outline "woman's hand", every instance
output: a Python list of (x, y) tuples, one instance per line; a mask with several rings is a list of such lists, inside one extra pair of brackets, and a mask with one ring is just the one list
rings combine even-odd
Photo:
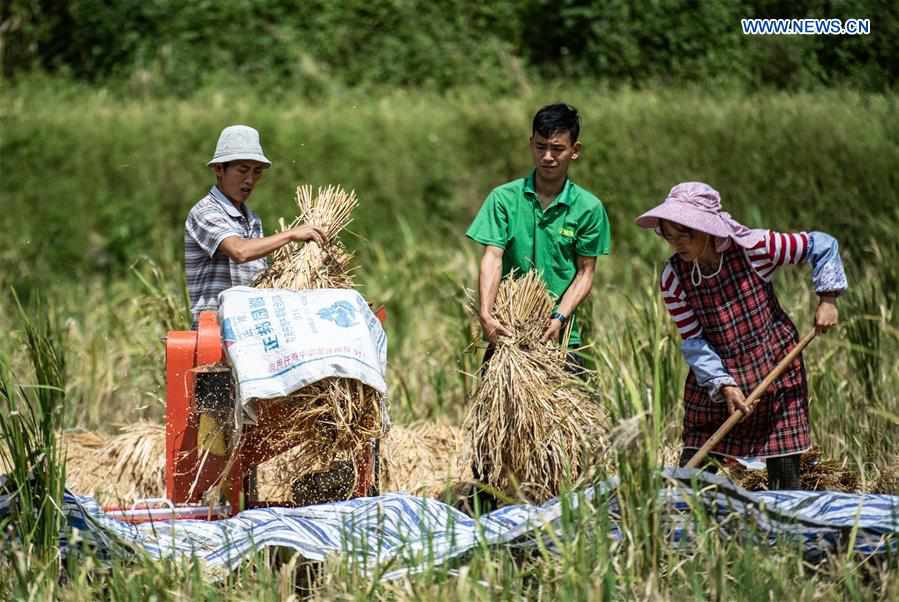
[(726, 385), (721, 388), (721, 392), (724, 397), (728, 407), (728, 412), (732, 414), (739, 410), (743, 415), (741, 421), (753, 412), (753, 408), (745, 403), (745, 397), (742, 391), (739, 387), (731, 385)]
[(815, 325), (818, 333), (821, 334), (838, 324), (838, 311), (836, 305), (836, 297), (828, 295), (824, 295), (819, 297), (819, 302), (815, 316)]

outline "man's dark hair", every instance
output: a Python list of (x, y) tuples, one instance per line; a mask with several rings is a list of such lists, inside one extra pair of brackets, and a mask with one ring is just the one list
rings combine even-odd
[(553, 134), (568, 132), (573, 143), (578, 141), (580, 126), (580, 118), (577, 110), (570, 105), (563, 103), (545, 105), (535, 114), (532, 125), (532, 134), (536, 133), (545, 138), (550, 138)]

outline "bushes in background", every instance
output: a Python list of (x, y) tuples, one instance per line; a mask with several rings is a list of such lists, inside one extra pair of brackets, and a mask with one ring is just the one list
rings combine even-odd
[[(223, 71), (244, 84), (313, 97), (334, 86), (411, 86), (442, 90), (462, 84), (475, 84), (495, 92), (517, 91), (528, 78), (538, 75), (555, 79), (589, 79), (631, 85), (649, 82), (704, 82), (712, 85), (731, 84), (752, 88), (808, 89), (821, 85), (844, 85), (878, 91), (893, 87), (899, 76), (899, 4), (885, 0), (802, 0), (795, 2), (764, 0), (697, 2), (693, 0), (503, 0), (487, 3), (471, 0), (304, 1), (266, 0), (228, 2), (160, 0), (121, 0), (112, 4), (98, 0), (12, 0), (0, 8), (0, 60), (5, 77), (36, 70), (59, 72), (90, 81), (129, 80), (133, 86), (160, 94), (189, 95), (213, 75)], [(742, 36), (739, 19), (750, 17), (869, 18), (872, 30), (869, 36)]]

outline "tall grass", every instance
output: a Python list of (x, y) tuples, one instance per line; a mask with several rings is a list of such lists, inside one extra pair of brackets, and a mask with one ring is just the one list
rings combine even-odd
[(26, 384), (10, 372), (7, 361), (0, 354), (0, 399), (4, 402), (0, 410), (0, 465), (5, 467), (6, 476), (0, 484), (3, 494), (8, 496), (11, 510), (4, 526), (11, 536), (12, 558), (6, 557), (15, 568), (16, 583), (24, 585), (35, 572), (53, 580), (57, 574), (59, 559), (59, 540), (64, 521), (61, 507), (65, 480), (65, 454), (60, 436), (65, 410), (66, 371), (65, 352), (57, 321), (44, 305), (36, 303), (27, 311), (18, 304), (18, 312), (24, 331), (35, 384)]

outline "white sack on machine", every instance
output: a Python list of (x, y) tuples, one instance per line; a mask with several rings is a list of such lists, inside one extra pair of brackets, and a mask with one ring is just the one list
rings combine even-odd
[(362, 296), (353, 289), (311, 289), (302, 291), (232, 287), (219, 295), (219, 315), (225, 349), (234, 375), (238, 398), (250, 415), (254, 413), (248, 402), (253, 399), (270, 399), (283, 397), (327, 377), (341, 377), (357, 380), (386, 395), (386, 333)]

